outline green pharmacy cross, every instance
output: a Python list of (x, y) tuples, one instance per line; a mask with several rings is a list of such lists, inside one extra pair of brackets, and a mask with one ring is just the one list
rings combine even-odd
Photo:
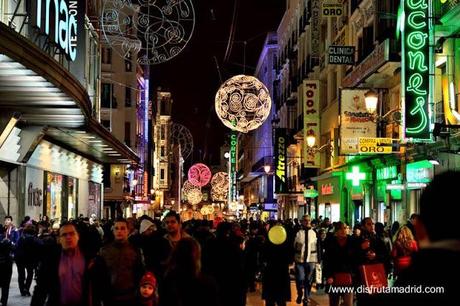
[(355, 186), (359, 186), (361, 180), (365, 180), (366, 179), (366, 175), (365, 173), (361, 173), (358, 166), (353, 166), (352, 168), (352, 172), (350, 172), (346, 173), (346, 179), (348, 180), (352, 180), (352, 185)]

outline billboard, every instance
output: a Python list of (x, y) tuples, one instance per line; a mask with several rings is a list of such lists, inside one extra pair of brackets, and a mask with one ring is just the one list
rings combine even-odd
[(304, 124), (303, 163), (305, 168), (320, 168), (320, 153), (308, 147), (307, 142), (307, 135), (315, 135), (317, 145), (320, 141), (319, 137), (320, 133), (319, 110), (319, 95), (320, 85), (318, 80), (303, 80), (303, 94), (302, 98), (304, 117)]
[(340, 97), (340, 155), (355, 154), (359, 154), (359, 138), (364, 137), (376, 137), (377, 125), (373, 120), (373, 114), (368, 112), (365, 105), (364, 95), (369, 89), (342, 89)]

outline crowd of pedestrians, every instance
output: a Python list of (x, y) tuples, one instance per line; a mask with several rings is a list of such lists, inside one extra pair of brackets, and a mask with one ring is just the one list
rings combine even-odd
[[(408, 223), (401, 226), (396, 222), (389, 227), (375, 222), (372, 218), (365, 218), (351, 229), (345, 222), (330, 222), (329, 218), (314, 220), (306, 214), (299, 220), (274, 221), (242, 220), (235, 222), (223, 221), (216, 226), (211, 220), (192, 220), (182, 223), (179, 214), (171, 210), (161, 221), (147, 217), (97, 221), (94, 217), (66, 221), (61, 224), (52, 223), (45, 217), (38, 222), (25, 218), (16, 229), (11, 216), (5, 217), (4, 227), (0, 226), (0, 271), (1, 305), (6, 306), (14, 262), (18, 272), (18, 286), (23, 297), (32, 295), (31, 306), (70, 306), (134, 306), (138, 305), (159, 306), (245, 306), (247, 292), (255, 292), (259, 280), (262, 285), (262, 298), (268, 306), (283, 306), (291, 300), (291, 274), (295, 280), (296, 291), (293, 295), (297, 304), (310, 305), (313, 285), (329, 294), (330, 305), (400, 305), (410, 303), (410, 297), (422, 305), (442, 300), (442, 305), (453, 305), (453, 293), (458, 283), (458, 261), (460, 257), (460, 235), (458, 229), (432, 218), (439, 215), (436, 211), (437, 197), (460, 179), (459, 173), (448, 173), (435, 178), (422, 197), (420, 215), (412, 215)], [(410, 294), (400, 296), (332, 291), (334, 287), (354, 288), (367, 283), (366, 269), (382, 270), (384, 284), (390, 278), (396, 285), (415, 284), (444, 286), (445, 294), (418, 297)], [(283, 242), (274, 244), (269, 238), (270, 228), (282, 224), (287, 234)], [(36, 287), (30, 287), (35, 276)]]

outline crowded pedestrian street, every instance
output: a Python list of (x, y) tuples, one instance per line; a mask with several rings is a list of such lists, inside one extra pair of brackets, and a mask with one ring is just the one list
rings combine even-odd
[(460, 204), (455, 194), (460, 184), (460, 0), (0, 0), (0, 306), (326, 306), (457, 306), (460, 285), (460, 232), (456, 219), (460, 214)]

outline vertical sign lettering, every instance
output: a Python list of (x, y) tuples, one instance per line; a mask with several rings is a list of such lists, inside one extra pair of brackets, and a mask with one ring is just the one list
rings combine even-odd
[(303, 163), (306, 168), (319, 168), (320, 164), (320, 154), (314, 150), (309, 147), (307, 143), (307, 135), (315, 135), (317, 145), (319, 141), (318, 137), (320, 133), (319, 122), (319, 80), (306, 80), (303, 82), (304, 86), (303, 95), (304, 127), (304, 158)]
[(405, 20), (403, 30), (403, 38), (402, 45), (404, 60), (404, 66), (403, 85), (405, 97), (405, 133), (407, 138), (422, 139), (430, 139), (429, 112), (429, 35), (428, 0), (405, 0), (404, 4)]
[(237, 169), (237, 153), (238, 135), (236, 131), (232, 131), (230, 137), (230, 152), (229, 181), (230, 179), (229, 186), (229, 203), (236, 201), (237, 201), (237, 183), (236, 179)]
[(276, 128), (274, 133), (275, 137), (274, 155), (275, 161), (275, 193), (279, 194), (287, 192), (287, 130), (284, 128)]
[(312, 58), (319, 58), (320, 56), (320, 8), (321, 10), (320, 0), (312, 0), (311, 3), (311, 54)]

